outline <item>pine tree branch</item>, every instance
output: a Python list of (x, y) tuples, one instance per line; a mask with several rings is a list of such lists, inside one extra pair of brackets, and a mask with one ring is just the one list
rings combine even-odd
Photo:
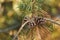
[(47, 18), (43, 18), (47, 21), (49, 21), (55, 24), (60, 25), (60, 23), (54, 20)]
[(12, 40), (16, 40), (15, 39), (19, 34), (23, 28), (29, 21), (26, 21), (19, 29), (18, 31)]

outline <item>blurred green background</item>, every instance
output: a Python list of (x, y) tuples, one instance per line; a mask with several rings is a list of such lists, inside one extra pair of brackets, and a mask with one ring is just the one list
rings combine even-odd
[[(51, 19), (55, 20), (59, 22), (60, 22), (60, 17), (59, 19), (60, 13), (60, 0), (34, 0), (36, 1), (34, 5), (36, 6), (34, 6), (35, 10), (31, 9), (33, 8), (32, 3), (31, 1), (33, 0), (0, 0), (0, 29), (4, 29), (8, 28), (12, 26), (14, 27), (14, 24), (17, 24), (17, 21), (20, 22), (20, 26), (22, 23), (21, 23), (24, 17), (27, 16), (31, 16), (32, 12), (34, 11), (39, 11), (41, 9), (45, 11), (50, 15)], [(50, 40), (60, 40), (60, 26), (56, 24), (53, 24), (53, 28), (51, 37), (53, 38)], [(0, 34), (1, 38), (0, 36), (0, 40), (8, 40), (12, 40), (12, 38), (10, 34), (10, 30), (9, 32), (1, 33)], [(44, 13), (41, 14), (44, 15)], [(52, 29), (51, 27), (50, 31)], [(36, 13), (38, 12), (34, 12)], [(47, 16), (47, 15), (46, 14), (46, 16)], [(49, 24), (48, 23), (48, 25), (49, 25)], [(17, 27), (17, 29), (18, 29), (18, 28)], [(11, 31), (12, 31), (12, 30), (11, 29)], [(15, 31), (15, 30), (14, 29), (14, 31)], [(14, 33), (13, 32), (13, 34), (14, 34)], [(9, 35), (6, 35), (7, 34)], [(6, 38), (7, 39), (5, 39), (5, 38)]]

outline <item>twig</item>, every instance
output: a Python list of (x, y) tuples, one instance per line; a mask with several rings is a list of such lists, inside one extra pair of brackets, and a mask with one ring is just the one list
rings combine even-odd
[(16, 40), (15, 39), (19, 34), (23, 28), (29, 21), (26, 21), (19, 29), (17, 33), (12, 40)]
[(60, 23), (54, 20), (47, 18), (43, 18), (48, 21), (49, 21), (58, 25), (60, 25)]

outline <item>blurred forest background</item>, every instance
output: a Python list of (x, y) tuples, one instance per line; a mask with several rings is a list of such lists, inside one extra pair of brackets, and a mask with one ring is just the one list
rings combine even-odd
[[(35, 15), (43, 16), (44, 17), (49, 18), (58, 22), (60, 22), (60, 0), (0, 0), (0, 40), (12, 40), (14, 36), (15, 35), (22, 24), (23, 19), (25, 16), (29, 16), (29, 18), (32, 14)], [(44, 25), (45, 28), (40, 27), (42, 28), (36, 27), (29, 29), (27, 26), (23, 28), (21, 32), (16, 39), (17, 40), (40, 40), (40, 36), (38, 35), (41, 35), (42, 40), (60, 40), (60, 25), (55, 24), (47, 21), (46, 25)], [(47, 25), (47, 30), (45, 29), (46, 27)], [(48, 30), (49, 30), (49, 31), (48, 32)], [(47, 35), (47, 36), (46, 37), (46, 35)]]

